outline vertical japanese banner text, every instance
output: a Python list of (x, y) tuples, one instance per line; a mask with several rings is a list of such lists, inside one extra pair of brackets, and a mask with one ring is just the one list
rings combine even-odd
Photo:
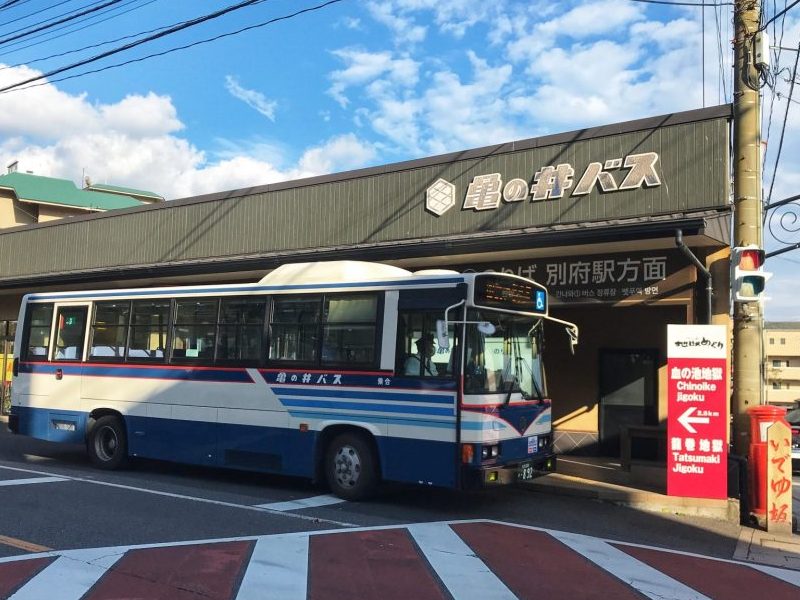
[(720, 325), (668, 325), (668, 405), (667, 494), (675, 496), (723, 499), (727, 497), (727, 371), (726, 367), (727, 347), (727, 327)]

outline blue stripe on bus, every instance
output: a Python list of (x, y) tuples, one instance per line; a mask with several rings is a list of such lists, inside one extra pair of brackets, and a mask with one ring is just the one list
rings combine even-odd
[(21, 363), (20, 370), (25, 373), (42, 374), (54, 374), (59, 368), (64, 375), (79, 375), (90, 376), (187, 381), (238, 383), (253, 383), (252, 379), (245, 369), (238, 370), (205, 368), (175, 367), (150, 367), (100, 366), (78, 363)]
[(309, 411), (289, 410), (289, 415), (296, 418), (317, 419), (325, 419), (343, 421), (364, 422), (369, 423), (402, 425), (423, 427), (455, 429), (455, 421), (438, 421), (423, 419), (375, 416), (359, 414), (336, 413)]
[(247, 286), (203, 288), (187, 288), (160, 290), (145, 290), (110, 292), (84, 293), (33, 294), (29, 296), (29, 301), (100, 298), (121, 298), (142, 296), (167, 297), (219, 293), (257, 292), (320, 289), (333, 289), (375, 287), (418, 286), (464, 283), (464, 277), (450, 277), (433, 279), (402, 281), (380, 281), (286, 285), (264, 286), (253, 285)]
[(504, 429), (509, 426), (499, 420), (485, 421), (468, 421), (462, 420), (461, 425), (462, 430), (481, 431), (494, 429), (499, 425), (500, 429)]
[(454, 416), (454, 410), (450, 408), (398, 405), (332, 401), (296, 399), (279, 397), (279, 399), (285, 406), (307, 408), (319, 408), (382, 412), (408, 414), (430, 415), (443, 416)]
[(454, 404), (454, 397), (450, 395), (427, 395), (415, 393), (384, 392), (377, 389), (369, 391), (350, 391), (342, 389), (326, 389), (294, 387), (272, 387), (272, 391), (277, 394), (282, 394), (300, 397), (342, 398), (351, 399), (402, 401), (420, 403)]

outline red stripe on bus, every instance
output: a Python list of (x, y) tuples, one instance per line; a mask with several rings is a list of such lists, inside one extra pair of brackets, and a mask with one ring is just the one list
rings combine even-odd
[(0, 598), (8, 598), (16, 591), (56, 559), (53, 557), (44, 557), (33, 559), (23, 560), (5, 563), (0, 564)]
[(359, 598), (379, 598), (383, 600), (444, 600), (450, 596), (443, 592), (440, 585), (431, 573), (428, 563), (419, 553), (406, 530), (379, 530), (340, 534), (327, 534), (310, 537), (309, 564), (308, 600), (349, 600)]
[(611, 544), (624, 552), (711, 598), (751, 600), (756, 595), (761, 598), (780, 599), (799, 598), (798, 589), (790, 584), (747, 566), (712, 559), (616, 544)]
[(82, 600), (105, 600), (135, 598), (145, 598), (153, 600), (196, 600), (200, 598), (212, 598), (216, 600), (228, 600), (234, 598), (251, 555), (254, 543), (250, 541), (233, 542), (140, 549), (127, 552), (98, 582)]
[(609, 598), (620, 599), (641, 599), (640, 595), (632, 589), (604, 571), (579, 554), (546, 533), (512, 526), (490, 523), (451, 524), (454, 531), (474, 550), (476, 554), (520, 599), (563, 598), (575, 598), (605, 600)]

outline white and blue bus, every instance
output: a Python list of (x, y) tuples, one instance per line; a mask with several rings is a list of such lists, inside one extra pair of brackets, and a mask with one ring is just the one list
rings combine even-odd
[[(382, 480), (461, 488), (528, 479), (554, 469), (550, 400), (546, 392), (542, 352), (542, 321), (549, 318), (546, 288), (525, 278), (497, 273), (461, 273), (443, 270), (412, 272), (388, 265), (351, 261), (282, 265), (255, 284), (197, 286), (30, 294), (23, 298), (15, 347), (10, 428), (16, 433), (55, 442), (85, 444), (94, 465), (111, 470), (136, 457), (326, 479), (333, 492), (347, 499), (363, 498)], [(578, 328), (560, 320), (575, 343)]]

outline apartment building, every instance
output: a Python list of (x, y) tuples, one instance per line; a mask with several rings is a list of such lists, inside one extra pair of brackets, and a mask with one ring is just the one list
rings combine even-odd
[(790, 407), (800, 400), (800, 322), (766, 322), (764, 329), (764, 346), (766, 385), (766, 400), (768, 404), (772, 404)]

